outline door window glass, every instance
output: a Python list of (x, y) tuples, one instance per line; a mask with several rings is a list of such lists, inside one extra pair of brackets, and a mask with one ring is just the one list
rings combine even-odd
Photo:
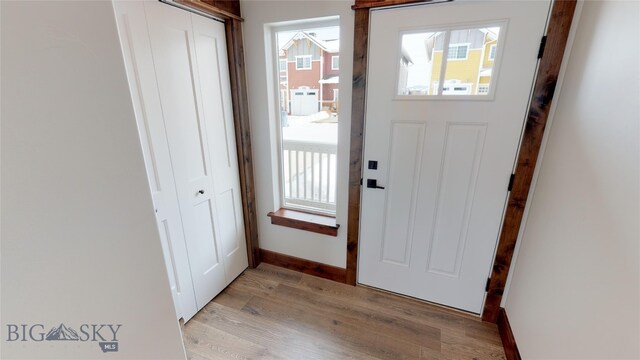
[(492, 24), (491, 26), (448, 29), (443, 29), (439, 31), (426, 31), (406, 33), (401, 33), (401, 46), (399, 58), (398, 83), (397, 95), (406, 96), (439, 97), (458, 96), (463, 95), (482, 98), (492, 94), (492, 89), (496, 88), (494, 83), (499, 46), (500, 31), (503, 26)]

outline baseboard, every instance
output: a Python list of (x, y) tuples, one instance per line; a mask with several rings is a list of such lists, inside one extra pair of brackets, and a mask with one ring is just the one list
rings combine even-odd
[(511, 328), (506, 311), (504, 308), (500, 308), (498, 315), (497, 323), (500, 335), (507, 360), (522, 360)]
[(262, 262), (311, 275), (327, 279), (342, 283), (346, 283), (346, 269), (341, 268), (321, 263), (292, 256), (263, 249), (260, 249), (260, 253)]

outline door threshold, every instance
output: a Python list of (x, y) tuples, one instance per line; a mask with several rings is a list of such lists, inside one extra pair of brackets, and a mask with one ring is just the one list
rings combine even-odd
[(481, 314), (479, 314), (460, 309), (437, 303), (403, 294), (390, 291), (372, 286), (367, 285), (357, 282), (356, 286), (357, 286), (374, 290), (411, 300), (420, 303), (433, 306), (453, 313), (457, 315), (461, 315), (467, 318), (475, 320), (481, 320)]

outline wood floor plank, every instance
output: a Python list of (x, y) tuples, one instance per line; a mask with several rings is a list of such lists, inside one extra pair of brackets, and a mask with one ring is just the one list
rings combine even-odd
[(188, 358), (194, 360), (239, 359), (319, 359), (361, 359), (500, 360), (505, 358), (496, 325), (480, 322), (478, 317), (362, 286), (355, 287), (261, 263), (257, 269), (248, 269), (182, 328)]
[(250, 292), (237, 287), (229, 286), (218, 295), (213, 301), (221, 305), (235, 309), (240, 310), (254, 295)]
[(323, 294), (351, 301), (356, 302), (373, 310), (384, 312), (442, 329), (457, 330), (464, 333), (464, 318), (471, 318), (471, 316), (419, 301), (398, 296), (373, 289), (359, 286), (347, 286), (320, 278), (304, 277), (297, 286), (304, 288), (309, 289), (319, 294)]
[(369, 309), (349, 301), (319, 294), (286, 285), (281, 283), (272, 294), (272, 296), (286, 301), (294, 300), (300, 306), (312, 308), (317, 312), (325, 311), (348, 321), (357, 326), (367, 327), (374, 333), (386, 334), (391, 333), (406, 341), (435, 350), (440, 351), (440, 330), (436, 328), (413, 321), (397, 317), (381, 312), (373, 312)]
[(249, 272), (264, 276), (268, 278), (276, 280), (281, 283), (292, 284), (296, 284), (302, 279), (303, 275), (302, 273), (264, 263), (261, 263), (258, 267), (254, 269), (250, 269)]
[(228, 332), (253, 343), (266, 347), (275, 354), (288, 359), (323, 359), (344, 359), (348, 358), (361, 359), (368, 358), (363, 354), (350, 352), (349, 350), (324, 339), (312, 336), (283, 325), (281, 321), (274, 321), (242, 311), (233, 310), (212, 302), (196, 315), (198, 321), (207, 323), (223, 331)]
[(213, 355), (201, 355), (195, 352), (193, 346), (187, 343), (186, 339), (184, 340), (187, 359), (188, 360), (214, 360)]
[(439, 351), (435, 351), (435, 350), (423, 347), (421, 347), (420, 358), (422, 360), (443, 360), (444, 358), (443, 354)]
[(255, 315), (279, 321), (304, 333), (320, 338), (324, 338), (345, 346), (353, 350), (358, 351), (379, 359), (417, 359), (420, 353), (420, 347), (399, 338), (395, 338), (370, 331), (365, 327), (355, 326), (340, 316), (329, 312), (317, 313), (312, 309), (301, 307), (294, 303), (285, 303), (269, 298), (253, 297), (242, 310)]
[(475, 320), (465, 319), (465, 336), (500, 347), (502, 347), (502, 343), (498, 329), (497, 325), (492, 323), (484, 322), (479, 320)]
[(506, 359), (503, 348), (502, 347), (487, 343), (465, 336), (460, 336), (459, 333), (443, 331), (442, 336), (442, 352), (444, 359), (451, 360), (476, 359), (479, 360), (502, 360)]
[(270, 352), (267, 348), (243, 339), (224, 331), (219, 330), (195, 319), (187, 324), (189, 324), (188, 330), (184, 334), (185, 343), (192, 353), (214, 359), (258, 359), (262, 358), (279, 359), (283, 359)]
[(251, 293), (253, 295), (268, 296), (280, 283), (278, 280), (271, 279), (264, 277), (258, 276), (252, 271), (246, 271), (242, 274), (227, 287), (229, 288), (236, 289)]

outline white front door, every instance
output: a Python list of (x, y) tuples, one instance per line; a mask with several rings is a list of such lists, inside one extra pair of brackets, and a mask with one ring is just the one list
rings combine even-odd
[(198, 309), (205, 305), (226, 286), (225, 273), (222, 251), (217, 240), (214, 180), (206, 121), (196, 99), (200, 96), (198, 89), (198, 69), (195, 62), (196, 56), (190, 13), (158, 2), (146, 2), (145, 5), (158, 88), (179, 201), (182, 221)]
[(371, 21), (368, 73), (360, 249), (358, 279), (360, 283), (477, 313), (481, 312), (485, 286), (490, 270), (513, 166), (536, 68), (538, 50), (550, 5), (549, 1), (461, 1), (373, 11)]

